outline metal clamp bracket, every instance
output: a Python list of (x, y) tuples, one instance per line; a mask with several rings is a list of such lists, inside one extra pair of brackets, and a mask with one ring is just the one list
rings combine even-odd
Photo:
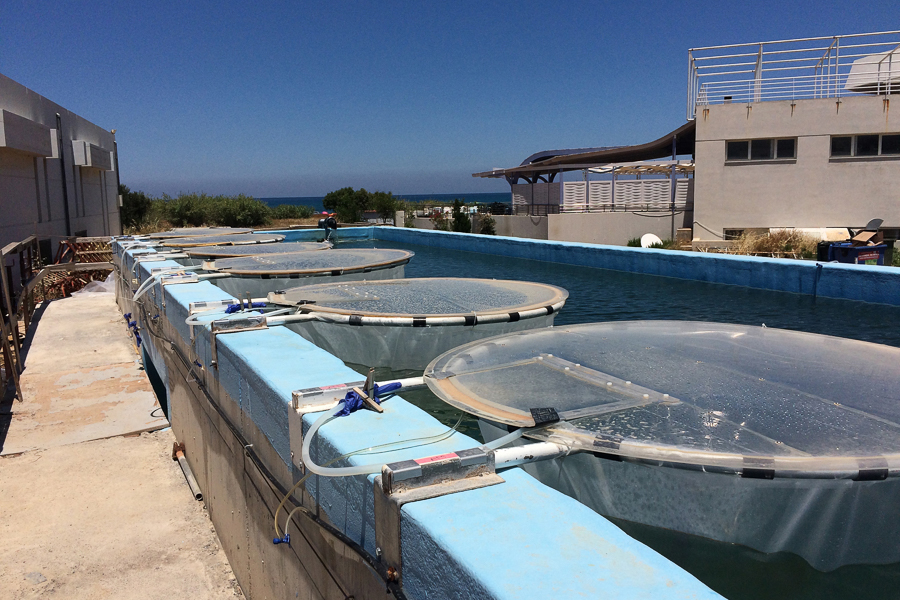
[(467, 450), (389, 464), (382, 467), (382, 474), (374, 479), (374, 504), (376, 545), (380, 551), (380, 559), (397, 573), (398, 578), (402, 578), (402, 557), (400, 531), (402, 504), (495, 485), (504, 481), (495, 471), (493, 452), (480, 447)]
[(222, 319), (211, 322), (211, 367), (218, 368), (216, 339), (218, 335), (225, 334), (268, 329), (264, 315), (254, 315), (245, 317), (233, 319)]
[(366, 402), (367, 406), (378, 412), (384, 411), (378, 404), (371, 399), (375, 384), (374, 377), (374, 368), (370, 368), (368, 375), (365, 381), (346, 383), (296, 390), (292, 392), (292, 408), (300, 414), (325, 411), (335, 407), (339, 402), (345, 398), (348, 392), (355, 391), (361, 395)]
[(346, 395), (349, 391), (365, 385), (366, 381), (357, 381), (359, 382), (344, 383), (326, 386), (296, 390), (292, 392), (292, 408), (300, 414), (325, 411), (335, 407)]
[(175, 273), (171, 274), (165, 274), (160, 277), (160, 285), (162, 286), (176, 284), (196, 283), (200, 282), (199, 277), (196, 273)]
[[(189, 303), (189, 310), (188, 315), (191, 316), (195, 314), (221, 308), (225, 308), (231, 305), (237, 304), (239, 300), (233, 299), (229, 299), (228, 300), (202, 301)], [(194, 325), (189, 326), (190, 339), (193, 341), (195, 337), (194, 334)]]

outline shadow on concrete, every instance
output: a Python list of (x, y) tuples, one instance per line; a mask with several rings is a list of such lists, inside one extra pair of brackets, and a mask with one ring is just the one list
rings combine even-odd
[[(11, 379), (0, 395), (0, 453), (2, 453), (15, 411), (22, 403), (16, 400), (15, 386)], [(31, 348), (38, 325), (51, 300), (40, 304), (34, 312), (30, 326), (27, 331), (21, 347), (20, 354), (23, 365), (27, 365), (27, 355)]]

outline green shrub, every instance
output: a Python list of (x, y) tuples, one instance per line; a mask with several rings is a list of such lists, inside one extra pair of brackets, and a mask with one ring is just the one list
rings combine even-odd
[(496, 228), (495, 230), (496, 223), (495, 219), (489, 214), (483, 216), (479, 233), (486, 235), (496, 235)]
[(268, 224), (270, 220), (270, 209), (265, 203), (257, 199), (242, 194), (234, 197), (217, 196), (212, 199), (212, 221), (215, 225), (231, 227), (254, 227)]
[(441, 209), (434, 209), (430, 217), (434, 230), (450, 231), (450, 221), (442, 211)]
[(282, 204), (271, 208), (271, 217), (274, 219), (302, 219), (311, 218), (314, 214), (314, 210), (311, 206), (299, 205)]
[(172, 225), (178, 227), (211, 225), (233, 227), (254, 227), (267, 224), (270, 220), (270, 211), (267, 205), (261, 201), (242, 194), (235, 196), (212, 196), (205, 194), (182, 194), (175, 199), (163, 195), (166, 218)]
[(120, 184), (117, 192), (122, 196), (121, 219), (124, 227), (137, 227), (147, 220), (152, 206), (153, 200), (151, 197), (140, 191), (131, 191), (127, 186)]
[(635, 237), (628, 240), (627, 244), (627, 247), (641, 247), (641, 240), (639, 237)]
[(452, 223), (451, 228), (453, 232), (471, 233), (472, 229), (471, 219), (466, 204), (460, 199), (453, 199), (452, 216)]
[(197, 227), (207, 224), (212, 224), (208, 217), (207, 211), (209, 197), (204, 194), (199, 195), (195, 194), (181, 194), (176, 198), (171, 198), (166, 195), (162, 196), (165, 203), (166, 218), (173, 226), (178, 227), (192, 226)]

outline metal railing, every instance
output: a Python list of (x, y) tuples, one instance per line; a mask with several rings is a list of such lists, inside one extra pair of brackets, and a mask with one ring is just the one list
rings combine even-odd
[(852, 95), (900, 93), (900, 31), (883, 32), (716, 46), (690, 49), (687, 94), (687, 119), (695, 119), (698, 106), (733, 102), (747, 103), (764, 101), (827, 98), (839, 98)]
[(564, 183), (563, 195), (560, 213), (611, 212), (667, 213), (693, 210), (693, 179), (676, 179), (674, 191), (670, 180), (666, 179), (572, 182)]

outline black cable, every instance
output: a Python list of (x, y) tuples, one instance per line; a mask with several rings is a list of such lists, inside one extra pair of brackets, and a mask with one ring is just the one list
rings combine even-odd
[[(269, 486), (277, 490), (281, 496), (287, 496), (288, 492), (258, 458), (252, 447), (230, 420), (209, 393), (205, 386), (195, 374), (191, 363), (182, 353), (175, 343), (169, 342), (174, 353), (193, 377), (193, 381), (235, 437), (244, 448), (245, 454), (251, 461), (266, 481)], [(399, 584), (389, 580), (386, 567), (353, 539), (307, 510), (299, 511), (321, 528), (329, 532), (362, 558), (368, 566), (380, 576), (385, 584), (387, 591), (399, 600), (406, 600), (406, 596)]]

